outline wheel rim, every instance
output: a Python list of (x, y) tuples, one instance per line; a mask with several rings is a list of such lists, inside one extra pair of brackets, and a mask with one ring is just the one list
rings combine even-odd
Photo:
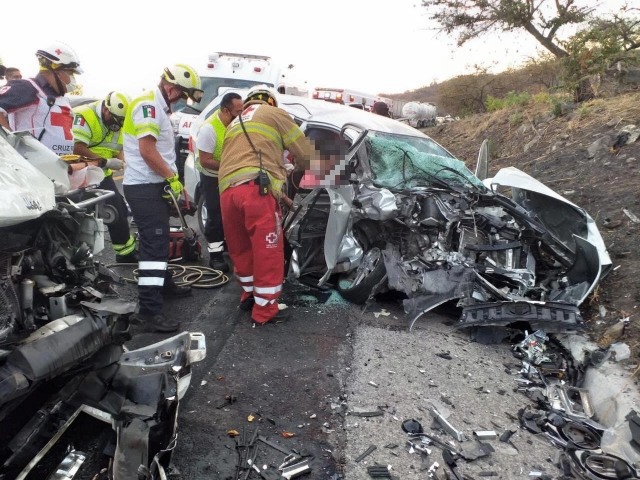
[(377, 247), (372, 247), (364, 256), (360, 264), (356, 270), (350, 274), (345, 283), (349, 281), (349, 286), (345, 285), (346, 289), (351, 289), (357, 286), (367, 277), (373, 272), (381, 259), (382, 255), (381, 250)]
[(208, 215), (206, 204), (206, 202), (202, 202), (202, 204), (200, 210), (200, 216), (203, 227), (203, 229), (206, 224), (206, 223)]

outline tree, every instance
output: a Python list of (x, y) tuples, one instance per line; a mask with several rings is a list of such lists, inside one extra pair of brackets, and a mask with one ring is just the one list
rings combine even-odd
[(492, 31), (511, 31), (523, 29), (533, 36), (537, 41), (556, 57), (565, 57), (569, 54), (559, 45), (557, 36), (559, 29), (565, 25), (582, 23), (594, 9), (593, 7), (578, 7), (575, 0), (422, 0), (422, 4), (431, 14), (431, 19), (436, 20), (447, 34), (458, 32), (457, 45), (461, 46), (468, 41)]
[(440, 109), (452, 115), (465, 115), (487, 111), (486, 102), (488, 95), (499, 96), (504, 93), (503, 87), (500, 83), (500, 77), (494, 74), (489, 73), (488, 68), (484, 66), (474, 65), (474, 73), (458, 76), (441, 83), (438, 90), (438, 99), (437, 104)]
[(638, 63), (639, 57), (634, 50), (640, 49), (640, 19), (614, 14), (609, 17), (600, 17), (591, 19), (587, 27), (581, 30), (564, 43), (565, 48), (568, 54), (563, 60), (565, 80), (568, 86), (576, 88), (576, 101), (582, 101), (594, 95), (588, 78), (602, 74), (614, 65), (631, 64)]

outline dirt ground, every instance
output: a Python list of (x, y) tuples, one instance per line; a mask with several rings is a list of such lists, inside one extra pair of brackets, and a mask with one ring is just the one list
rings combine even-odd
[[(640, 216), (640, 141), (616, 149), (612, 148), (621, 129), (630, 124), (640, 125), (640, 92), (631, 92), (611, 98), (594, 100), (558, 117), (554, 117), (548, 104), (532, 104), (523, 108), (512, 108), (478, 115), (456, 122), (426, 129), (425, 133), (444, 146), (474, 170), (480, 145), (486, 137), (490, 140), (491, 153), (490, 174), (495, 174), (500, 168), (513, 166), (534, 177), (584, 209), (594, 218), (606, 244), (615, 269), (602, 283), (582, 308), (583, 315), (589, 326), (589, 332), (594, 340), (606, 343), (603, 332), (620, 319), (629, 317), (629, 323), (621, 340), (628, 344), (636, 362), (640, 354), (640, 321), (638, 307), (640, 300), (640, 245), (637, 240), (640, 229), (640, 223), (634, 223), (623, 212), (624, 208)], [(600, 316), (601, 305), (607, 310), (604, 317)], [(593, 145), (600, 139), (599, 149)]]

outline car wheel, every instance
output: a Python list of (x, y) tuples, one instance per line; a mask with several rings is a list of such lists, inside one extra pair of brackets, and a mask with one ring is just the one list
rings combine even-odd
[(204, 195), (201, 194), (199, 200), (198, 199), (197, 212), (198, 224), (202, 235), (205, 231), (205, 227), (207, 219), (207, 210)]
[(356, 304), (364, 304), (370, 296), (372, 290), (382, 279), (386, 275), (386, 270), (382, 253), (383, 247), (381, 244), (374, 244), (364, 255), (360, 264), (356, 270), (341, 274), (338, 280), (336, 288), (345, 299)]

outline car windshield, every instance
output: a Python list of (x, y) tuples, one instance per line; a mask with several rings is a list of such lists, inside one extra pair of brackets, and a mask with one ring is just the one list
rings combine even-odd
[(370, 131), (368, 135), (368, 155), (374, 183), (378, 186), (391, 189), (402, 189), (406, 188), (456, 184), (467, 187), (474, 187), (484, 192), (486, 189), (480, 180), (468, 170), (463, 162), (455, 158), (440, 146), (428, 138), (415, 137), (374, 131)]
[(204, 92), (202, 100), (198, 103), (194, 103), (188, 106), (199, 113), (215, 98), (220, 94), (219, 89), (222, 87), (228, 87), (240, 89), (244, 89), (249, 88), (255, 85), (266, 85), (273, 88), (273, 84), (251, 80), (244, 80), (232, 78), (206, 77), (202, 77), (202, 88)]

